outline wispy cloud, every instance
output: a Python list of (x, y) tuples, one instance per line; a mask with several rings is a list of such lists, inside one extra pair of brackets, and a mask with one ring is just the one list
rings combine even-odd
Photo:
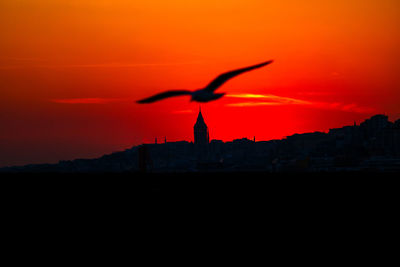
[[(0, 65), (0, 69), (7, 69), (30, 68), (46, 68), (50, 69), (65, 68), (133, 68), (137, 67), (156, 66), (175, 66), (184, 65), (199, 64), (201, 61), (191, 61), (189, 62), (166, 62), (144, 63), (124, 63), (118, 62), (102, 63), (80, 64), (22, 64), (24, 65), (18, 64), (14, 64)], [(15, 59), (15, 61), (27, 61), (25, 62), (32, 61), (32, 63), (41, 61), (37, 59), (25, 59), (19, 60)]]
[[(226, 106), (233, 107), (249, 107), (295, 105), (319, 109), (330, 110), (335, 110), (347, 112), (363, 113), (367, 113), (367, 114), (376, 112), (375, 108), (362, 106), (355, 103), (327, 102), (311, 101), (268, 94), (264, 95), (258, 94), (231, 94), (226, 97), (241, 99), (243, 101), (230, 103), (226, 104)], [(104, 104), (134, 101), (132, 98), (98, 98), (72, 98), (50, 99), (51, 102), (62, 104)], [(184, 109), (182, 110), (175, 110), (170, 113), (174, 114), (190, 114), (194, 112), (192, 109)]]
[(311, 104), (311, 102), (303, 100), (293, 98), (277, 96), (278, 95), (265, 94), (267, 95), (253, 94), (229, 94), (228, 97), (238, 98), (251, 99), (259, 99), (263, 101), (261, 102), (251, 102), (254, 103), (264, 103), (264, 105), (275, 105), (293, 104), (297, 104), (306, 105)]
[(234, 107), (246, 107), (263, 106), (275, 106), (282, 105), (282, 104), (274, 102), (241, 102), (239, 103), (233, 103), (227, 104), (227, 106)]
[(77, 64), (63, 65), (63, 67), (76, 68), (128, 68), (132, 67), (153, 66), (173, 66), (184, 65), (197, 64), (200, 62), (196, 61), (191, 61), (193, 62), (169, 62), (149, 63), (109, 63), (89, 64)]
[(55, 103), (66, 104), (105, 104), (119, 102), (129, 101), (129, 99), (123, 98), (69, 98), (65, 99), (51, 99), (50, 101)]
[(358, 104), (352, 103), (348, 104), (342, 103), (331, 103), (317, 102), (313, 104), (315, 105), (314, 106), (318, 108), (325, 109), (337, 110), (349, 112), (362, 113), (376, 113), (376, 109), (371, 107), (359, 106)]
[(249, 100), (245, 102), (231, 103), (227, 104), (227, 106), (234, 107), (244, 107), (267, 106), (292, 105), (300, 105), (320, 109), (336, 110), (349, 112), (362, 113), (374, 113), (376, 109), (369, 107), (360, 106), (354, 103), (346, 103), (332, 102), (334, 103), (325, 102), (311, 101), (293, 98), (267, 94), (266, 95), (256, 94), (232, 94), (227, 96), (229, 97)]
[(1, 57), (0, 60), (12, 61), (23, 62), (43, 62), (47, 61), (46, 59), (35, 57), (11, 57), (5, 56), (7, 57)]

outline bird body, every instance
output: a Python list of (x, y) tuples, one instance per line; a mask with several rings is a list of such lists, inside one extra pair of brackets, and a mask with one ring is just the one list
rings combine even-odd
[(255, 65), (227, 72), (222, 74), (217, 77), (212, 81), (204, 88), (193, 91), (185, 90), (172, 90), (160, 93), (150, 97), (138, 101), (136, 102), (142, 104), (147, 103), (151, 103), (171, 97), (189, 95), (191, 96), (191, 101), (202, 102), (207, 102), (215, 100), (223, 97), (226, 93), (214, 93), (215, 89), (216, 90), (226, 82), (232, 78), (245, 72), (262, 67), (269, 64), (273, 62), (272, 60), (265, 62)]
[(224, 96), (226, 94), (224, 93), (216, 93), (200, 89), (201, 90), (199, 90), (192, 92), (191, 97), (191, 101), (202, 102), (207, 102), (215, 100), (220, 98)]

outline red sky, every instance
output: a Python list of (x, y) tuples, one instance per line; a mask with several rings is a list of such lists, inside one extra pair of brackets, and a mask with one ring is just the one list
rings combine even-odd
[(234, 78), (218, 90), (229, 94), (220, 100), (202, 105), (203, 116), (210, 129), (210, 139), (228, 140), (245, 137), (267, 140), (302, 132), (320, 131), (360, 122), (376, 113), (386, 113), (392, 121), (400, 118), (400, 80), (398, 76), (400, 69), (400, 2), (393, 0), (278, 1), (258, 0), (149, 0), (143, 1), (99, 0), (2, 0), (0, 6), (0, 166), (95, 157), (167, 136), (168, 141), (193, 140), (193, 126), (197, 116), (198, 104), (189, 102), (189, 98), (181, 97), (149, 105), (137, 105), (135, 100), (169, 89), (196, 89), (204, 86), (222, 72), (274, 59), (274, 64)]

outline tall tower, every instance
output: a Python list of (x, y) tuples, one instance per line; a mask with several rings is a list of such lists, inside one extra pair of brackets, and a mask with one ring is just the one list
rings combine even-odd
[(201, 112), (201, 108), (200, 108), (196, 123), (195, 122), (194, 129), (194, 143), (197, 145), (208, 145), (209, 143), (209, 135), (208, 128), (204, 121), (204, 119)]

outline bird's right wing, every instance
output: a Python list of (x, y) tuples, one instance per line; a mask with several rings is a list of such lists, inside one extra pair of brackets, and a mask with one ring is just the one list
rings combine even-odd
[(185, 90), (170, 90), (172, 91), (168, 91), (151, 96), (152, 97), (146, 98), (138, 101), (136, 102), (142, 104), (147, 103), (151, 103), (171, 97), (186, 95), (191, 95), (192, 93), (191, 91)]
[(241, 74), (255, 69), (260, 68), (273, 62), (273, 60), (269, 60), (271, 61), (264, 62), (260, 64), (255, 65), (231, 71), (229, 71), (220, 75), (208, 84), (205, 88), (205, 90), (213, 92), (217, 89), (223, 84), (234, 77)]

